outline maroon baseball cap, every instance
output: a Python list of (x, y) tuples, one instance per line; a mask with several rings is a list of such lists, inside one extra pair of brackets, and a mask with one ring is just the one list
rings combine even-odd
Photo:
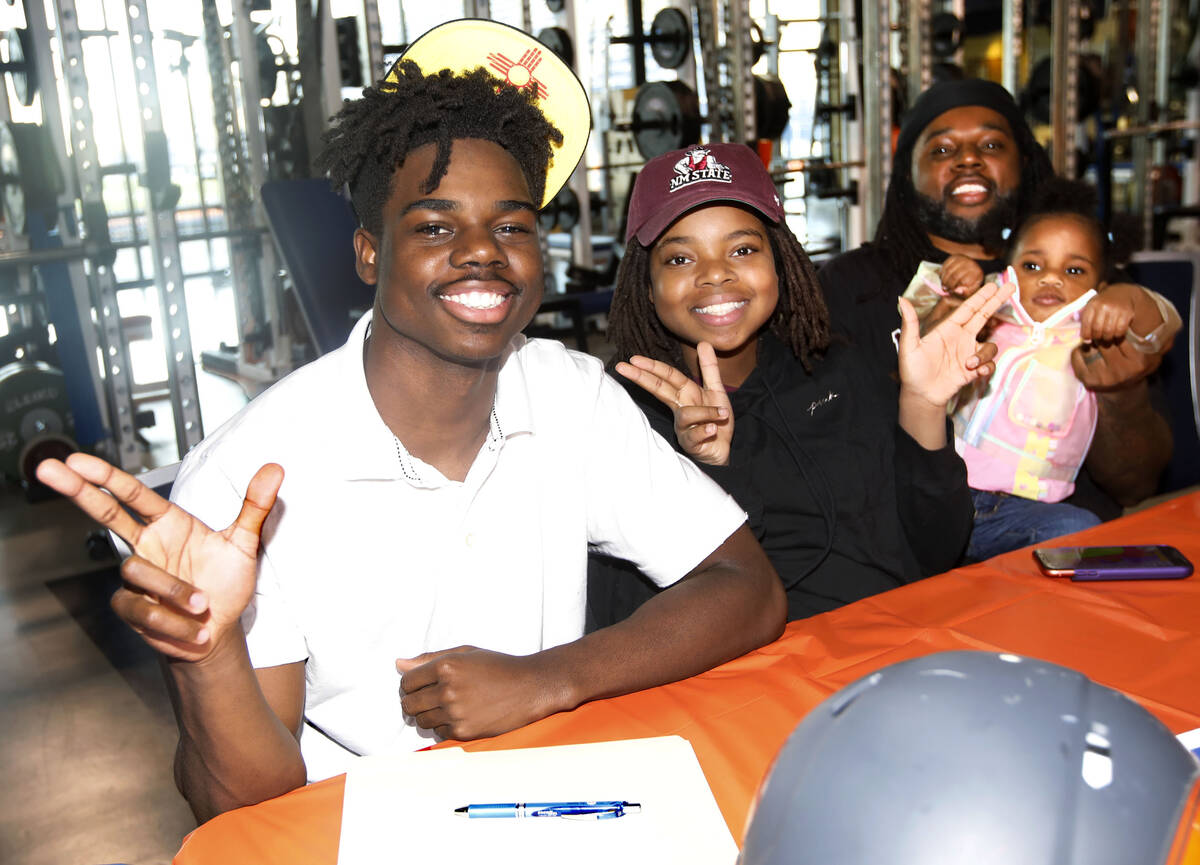
[(780, 223), (784, 217), (783, 207), (773, 182), (756, 152), (745, 145), (732, 143), (715, 143), (704, 145), (695, 145), (661, 155), (647, 162), (637, 177), (631, 196), (625, 240), (627, 244), (634, 236), (645, 247), (650, 247), (672, 222), (694, 207), (716, 202), (736, 202), (750, 206), (771, 223)]

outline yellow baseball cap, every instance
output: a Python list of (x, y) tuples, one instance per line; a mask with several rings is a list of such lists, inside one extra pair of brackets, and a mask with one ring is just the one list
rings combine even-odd
[(411, 43), (385, 76), (385, 82), (399, 82), (398, 63), (412, 60), (424, 75), (433, 75), (445, 68), (458, 75), (481, 66), (503, 81), (532, 90), (541, 113), (564, 135), (562, 145), (553, 146), (546, 179), (542, 207), (549, 203), (566, 183), (582, 157), (591, 128), (591, 113), (585, 90), (571, 68), (549, 48), (522, 30), (492, 20), (464, 18), (451, 21), (431, 29)]

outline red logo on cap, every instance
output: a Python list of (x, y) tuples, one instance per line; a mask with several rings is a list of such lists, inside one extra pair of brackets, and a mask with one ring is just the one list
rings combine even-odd
[(673, 166), (676, 176), (670, 179), (668, 186), (671, 192), (697, 182), (708, 181), (724, 183), (731, 183), (733, 179), (732, 171), (724, 164), (718, 161), (707, 148), (695, 147), (688, 151)]
[(487, 55), (489, 66), (509, 83), (519, 88), (527, 87), (532, 89), (540, 100), (548, 97), (548, 90), (538, 79), (533, 76), (533, 72), (543, 59), (541, 49), (532, 48), (525, 51), (516, 63), (499, 52), (492, 52)]

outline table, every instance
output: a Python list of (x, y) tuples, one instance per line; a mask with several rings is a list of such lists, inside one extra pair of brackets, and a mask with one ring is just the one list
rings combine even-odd
[[(835, 690), (887, 664), (937, 651), (963, 648), (1015, 652), (1071, 667), (1134, 698), (1175, 733), (1200, 727), (1200, 574), (1173, 581), (1078, 583), (1041, 577), (1026, 549), (930, 578), (790, 625), (778, 641), (696, 677), (629, 695), (590, 703), (500, 736), (467, 744), (469, 750), (516, 748), (678, 734), (690, 740), (735, 840), (742, 838), (747, 809), (775, 753), (803, 715)], [(189, 835), (174, 861), (178, 865), (247, 861), (296, 865), (333, 865), (337, 859), (344, 775), (299, 789), (273, 800), (218, 816)], [(1072, 536), (1070, 543), (1171, 543), (1200, 566), (1200, 495), (1199, 491)], [(1187, 845), (1186, 864), (1200, 864), (1200, 814), (1197, 810)]]

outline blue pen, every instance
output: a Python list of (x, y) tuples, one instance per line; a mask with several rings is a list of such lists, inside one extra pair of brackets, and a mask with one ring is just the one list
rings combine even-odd
[(523, 818), (552, 817), (582, 819), (610, 819), (641, 811), (641, 804), (612, 800), (608, 801), (578, 801), (471, 804), (454, 809), (457, 815), (473, 818)]

